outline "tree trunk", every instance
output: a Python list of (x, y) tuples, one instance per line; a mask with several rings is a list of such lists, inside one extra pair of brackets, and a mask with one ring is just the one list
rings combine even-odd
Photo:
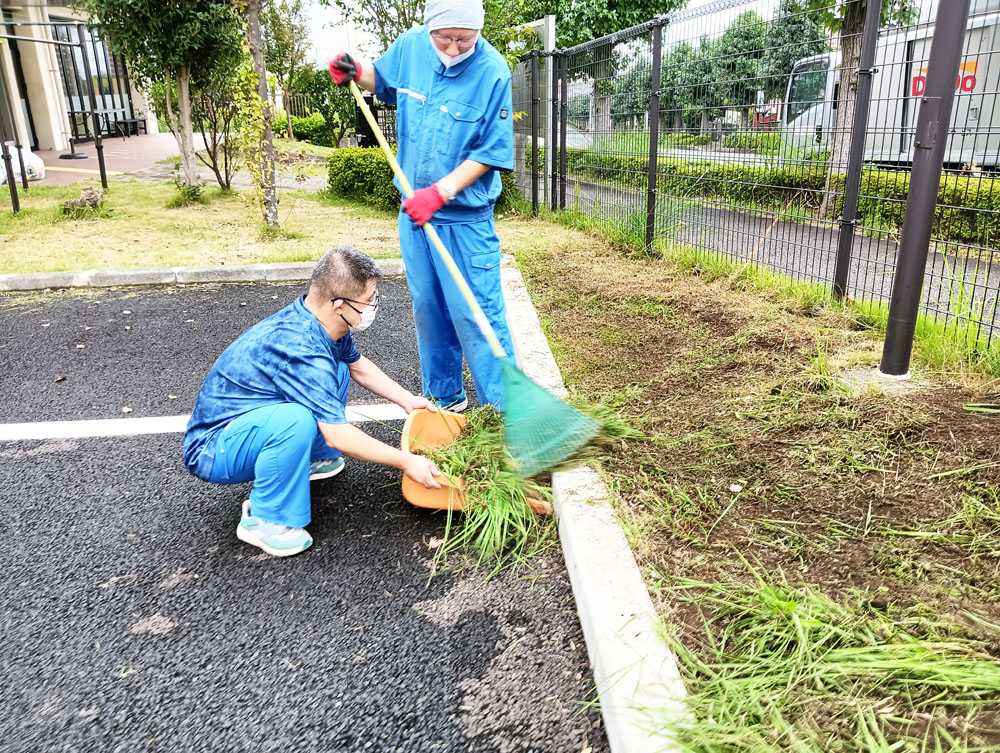
[(287, 86), (283, 86), (282, 89), (283, 97), (283, 101), (285, 105), (286, 117), (286, 137), (290, 140), (294, 139), (292, 124), (292, 117), (290, 96)]
[(249, 0), (247, 6), (247, 40), (252, 56), (254, 69), (258, 79), (257, 90), (262, 107), (262, 124), (260, 159), (261, 189), (263, 200), (263, 209), (265, 224), (270, 227), (278, 227), (278, 199), (276, 190), (273, 133), (273, 115), (264, 60), (260, 16), (262, 0)]
[(186, 65), (179, 68), (177, 77), (178, 91), (178, 110), (179, 128), (178, 132), (182, 166), (185, 183), (190, 186), (198, 183), (198, 172), (193, 140), (192, 109), (190, 95), (190, 70)]
[[(835, 124), (830, 135), (830, 156), (823, 199), (819, 212), (821, 217), (828, 218), (832, 216), (836, 208), (835, 181), (836, 177), (846, 171), (851, 142), (861, 50), (862, 36), (866, 11), (864, 2), (850, 3), (840, 36), (840, 43), (842, 59)], [(879, 0), (866, 0), (873, 3)]]

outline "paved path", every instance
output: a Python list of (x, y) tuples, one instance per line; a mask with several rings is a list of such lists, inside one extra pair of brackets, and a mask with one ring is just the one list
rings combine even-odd
[[(276, 561), (235, 540), (234, 530), (247, 486), (210, 486), (186, 474), (180, 463), (180, 434), (0, 443), (0, 502), (6, 546), (0, 552), (4, 640), (0, 649), (0, 735), (4, 750), (17, 751), (370, 751), (606, 752), (597, 712), (580, 705), (591, 697), (586, 652), (561, 558), (555, 548), (518, 576), (504, 574), (489, 582), (474, 572), (429, 578), (430, 542), (443, 530), (443, 517), (406, 506), (399, 496), (397, 472), (352, 461), (342, 476), (313, 485), (315, 547), (301, 557)], [(0, 422), (121, 417), (124, 404), (137, 416), (163, 416), (186, 412), (211, 361), (241, 330), (288, 302), (302, 285), (249, 284), (0, 296), (0, 355), (6, 367)], [(385, 281), (379, 321), (360, 341), (361, 348), (407, 387), (417, 387), (412, 326), (404, 284)], [(400, 422), (365, 425), (384, 441), (397, 442)], [(351, 403), (373, 401), (370, 395), (354, 394)]]

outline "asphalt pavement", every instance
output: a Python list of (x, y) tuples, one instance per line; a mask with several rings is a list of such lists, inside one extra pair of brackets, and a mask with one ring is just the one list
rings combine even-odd
[[(248, 485), (214, 486), (190, 477), (181, 465), (179, 435), (0, 443), (1, 579), (4, 641), (0, 647), (0, 751), (391, 751), (606, 752), (585, 650), (565, 569), (556, 547), (526, 568), (488, 580), (478, 571), (431, 575), (432, 546), (443, 530), (444, 516), (412, 508), (400, 498), (398, 471), (351, 461), (343, 475), (313, 485), (313, 548), (301, 556), (277, 561), (236, 540), (234, 533)], [(302, 291), (301, 284), (251, 284), (10, 295), (0, 298), (0, 359), (3, 363), (2, 423), (105, 418), (170, 415), (187, 412), (212, 359), (240, 332)], [(419, 388), (414, 339), (405, 284), (390, 279), (383, 283), (379, 321), (359, 340), (362, 351), (408, 388)], [(397, 443), (400, 422), (364, 426), (386, 442)], [(375, 402), (360, 390), (351, 403)]]

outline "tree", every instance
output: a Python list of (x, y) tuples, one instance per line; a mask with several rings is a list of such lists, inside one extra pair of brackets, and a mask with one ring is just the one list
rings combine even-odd
[[(806, 8), (815, 13), (818, 20), (834, 33), (839, 34), (839, 45), (841, 52), (841, 67), (837, 99), (836, 120), (831, 137), (830, 156), (826, 190), (820, 211), (823, 216), (830, 216), (834, 205), (834, 193), (831, 189), (835, 171), (844, 170), (847, 164), (852, 132), (857, 88), (857, 73), (859, 69), (864, 21), (868, 3), (878, 0), (858, 0), (854, 2), (831, 5), (828, 0), (806, 0)], [(880, 0), (882, 5), (880, 22), (882, 26), (911, 23), (917, 11), (917, 0)]]
[(330, 144), (336, 148), (353, 124), (355, 117), (355, 101), (347, 89), (334, 85), (326, 69), (311, 69), (307, 68), (300, 71), (292, 87), (293, 92), (307, 96), (312, 110), (320, 113), (324, 118), (328, 131)]
[(273, 115), (268, 83), (268, 78), (264, 60), (264, 47), (261, 24), (262, 0), (247, 0), (246, 9), (246, 38), (250, 51), (257, 87), (257, 93), (261, 108), (259, 136), (260, 141), (259, 162), (259, 173), (255, 174), (262, 197), (263, 210), (265, 223), (268, 228), (275, 228), (279, 225), (273, 138)]
[(760, 73), (766, 98), (785, 98), (790, 75), (795, 63), (799, 60), (828, 51), (829, 47), (826, 30), (816, 13), (808, 11), (801, 0), (782, 0), (778, 11), (768, 30), (765, 50)]
[(381, 50), (385, 49), (399, 36), (414, 25), (422, 23), (425, 0), (321, 0), (325, 4), (340, 10), (345, 20), (374, 35), (378, 41)]
[(755, 101), (756, 91), (762, 86), (761, 73), (761, 62), (765, 46), (767, 26), (763, 18), (753, 11), (748, 11), (739, 15), (718, 40), (718, 55), (714, 61), (714, 81), (719, 90), (723, 103), (729, 107), (739, 109), (743, 128), (747, 128), (749, 120), (749, 109)]
[(239, 116), (239, 100), (235, 90), (239, 83), (237, 72), (230, 70), (219, 70), (213, 77), (202, 84), (192, 102), (193, 120), (202, 136), (204, 156), (200, 151), (196, 153), (199, 160), (212, 170), (220, 187), (225, 191), (231, 188), (232, 177), (236, 167), (238, 149), (232, 137), (234, 123)]
[(80, 0), (80, 7), (104, 29), (115, 52), (123, 56), (133, 80), (148, 91), (156, 82), (163, 85), (165, 112), (180, 149), (184, 183), (190, 186), (198, 183), (198, 170), (195, 156), (192, 119), (192, 87), (196, 82), (210, 79), (216, 70), (234, 66), (242, 53), (241, 20), (230, 0), (175, 0), (165, 3), (155, 0)]
[(557, 42), (560, 47), (569, 47), (646, 22), (659, 15), (663, 15), (686, 5), (687, 0), (631, 0), (627, 2), (618, 2), (606, 0), (529, 0), (525, 5), (524, 21), (529, 21), (551, 14), (557, 16)]
[[(298, 72), (304, 65), (309, 48), (308, 25), (303, 6), (303, 0), (265, 0), (262, 10), (261, 20), (264, 45), (264, 59), (267, 70), (276, 77), (278, 86), (281, 90), (286, 109), (292, 82)], [(293, 138), (292, 121), (290, 114), (287, 120), (287, 138)]]

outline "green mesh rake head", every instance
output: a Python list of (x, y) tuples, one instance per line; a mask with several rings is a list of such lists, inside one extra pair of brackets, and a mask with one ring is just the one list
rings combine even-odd
[(504, 418), (506, 447), (519, 473), (524, 477), (529, 478), (557, 465), (573, 455), (597, 435), (599, 428), (595, 421), (559, 399), (537, 384), (508, 360), (503, 359), (503, 372), (505, 404)]

